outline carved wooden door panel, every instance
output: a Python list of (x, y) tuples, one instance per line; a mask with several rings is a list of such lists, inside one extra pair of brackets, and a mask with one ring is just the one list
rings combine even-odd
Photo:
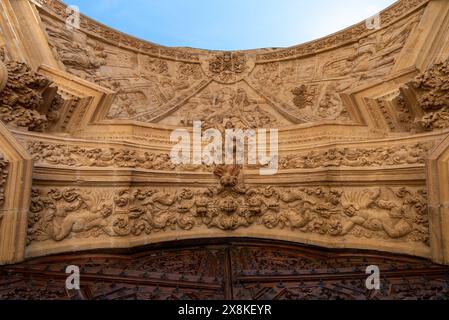
[[(122, 299), (188, 300), (221, 299), (237, 300), (318, 299), (444, 299), (449, 297), (449, 269), (424, 260), (396, 255), (357, 251), (320, 249), (270, 241), (250, 240), (218, 240), (205, 242), (175, 243), (132, 254), (81, 254), (42, 258), (17, 265), (0, 267), (0, 299), (79, 299), (102, 300)], [(67, 265), (79, 266), (81, 277), (81, 290), (65, 290), (66, 270)], [(377, 265), (381, 272), (381, 290), (375, 291), (366, 289), (366, 268), (370, 265)]]

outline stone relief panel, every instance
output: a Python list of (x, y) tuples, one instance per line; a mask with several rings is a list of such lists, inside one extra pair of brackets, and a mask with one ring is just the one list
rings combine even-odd
[(41, 18), (44, 24), (48, 37), (49, 43), (57, 60), (60, 61), (67, 71), (79, 77), (90, 81), (94, 81), (95, 77), (100, 75), (99, 71), (102, 66), (106, 65), (106, 60), (107, 56), (104, 44), (99, 41), (88, 38), (84, 33), (68, 30), (65, 26), (64, 22), (50, 18), (42, 14)]
[[(352, 121), (339, 95), (351, 88), (372, 80), (381, 78), (389, 73), (406, 40), (421, 18), (423, 10), (418, 10), (406, 17), (395, 21), (398, 16), (410, 9), (419, 5), (421, 1), (410, 3), (405, 3), (383, 14), (385, 27), (375, 33), (368, 33), (357, 26), (345, 35), (350, 37), (345, 45), (334, 50), (302, 58), (260, 64), (271, 54), (251, 54), (243, 52), (224, 52), (214, 53), (197, 50), (196, 60), (191, 57), (190, 62), (176, 62), (162, 58), (162, 47), (157, 50), (159, 54), (152, 56), (111, 46), (98, 40), (91, 39), (83, 32), (62, 32), (61, 23), (45, 14), (43, 19), (48, 30), (50, 41), (66, 66), (68, 71), (96, 82), (117, 92), (117, 96), (112, 106), (105, 116), (108, 120), (119, 119), (146, 122), (157, 122), (169, 115), (162, 123), (178, 125), (180, 121), (173, 119), (173, 113), (180, 105), (172, 106), (194, 87), (193, 82), (198, 82), (205, 78), (224, 84), (231, 84), (246, 78), (259, 91), (290, 116), (289, 123), (297, 123), (327, 121)], [(130, 44), (112, 30), (106, 33), (101, 32), (109, 42), (111, 35), (115, 39), (121, 39), (120, 44)], [(83, 48), (82, 57), (73, 57), (72, 53), (80, 48), (70, 48), (70, 43), (80, 43)], [(59, 5), (44, 3), (63, 17), (64, 15)], [(92, 21), (83, 17), (82, 27), (93, 30)], [(332, 46), (332, 36), (322, 43), (324, 47)], [(308, 46), (307, 45), (292, 48), (292, 52)], [(343, 34), (334, 40), (344, 41)], [(76, 64), (80, 70), (89, 74), (79, 74)], [(290, 51), (277, 50), (281, 53)], [(144, 47), (142, 41), (139, 49)], [(147, 52), (152, 54), (154, 49)]]
[(371, 148), (349, 147), (343, 148), (332, 148), (321, 151), (319, 150), (313, 150), (304, 154), (294, 154), (280, 157), (280, 168), (285, 169), (304, 168), (341, 167), (359, 167), (382, 166), (409, 165), (414, 165), (419, 164), (423, 165), (428, 157), (430, 151), (433, 147), (434, 143), (429, 142), (425, 143), (420, 143), (405, 145), (401, 145)]
[(173, 100), (203, 78), (204, 74), (199, 63), (178, 62), (154, 57), (121, 48), (93, 38), (82, 31), (73, 31), (67, 30), (62, 22), (46, 15), (41, 15), (48, 35), (48, 39), (56, 57), (66, 71), (77, 76), (117, 92), (117, 95), (106, 115), (106, 119), (129, 119), (137, 117), (141, 114), (152, 110), (156, 110), (168, 102)]
[[(343, 35), (350, 36), (346, 44), (336, 49), (302, 58), (263, 63), (268, 54), (252, 54), (244, 52), (221, 52), (215, 53), (197, 50), (197, 58), (190, 61), (177, 62), (160, 57), (162, 48), (153, 56), (113, 46), (91, 38), (83, 31), (73, 32), (63, 29), (62, 22), (43, 14), (43, 20), (56, 55), (69, 72), (98, 83), (117, 92), (117, 96), (111, 108), (106, 114), (107, 119), (130, 119), (143, 122), (158, 122), (179, 107), (171, 105), (202, 80), (207, 79), (223, 84), (232, 84), (245, 79), (257, 90), (277, 104), (277, 108), (287, 112), (294, 123), (329, 121), (352, 121), (349, 114), (339, 95), (349, 89), (383, 77), (389, 74), (397, 57), (409, 36), (419, 22), (424, 10), (420, 9), (406, 17), (395, 21), (396, 16), (405, 12), (403, 7), (412, 8), (421, 2), (417, 1), (412, 4), (407, 3), (386, 13), (385, 27), (378, 31), (369, 33), (363, 32), (357, 38), (358, 26)], [(61, 13), (60, 7), (52, 5), (51, 7)], [(164, 122), (178, 125), (173, 119)], [(308, 46), (304, 45), (291, 50), (297, 50)]]
[(336, 81), (302, 80), (301, 77), (307, 77), (302, 73), (304, 69), (311, 71), (310, 77), (315, 78), (314, 70), (317, 66), (314, 60), (309, 60), (315, 65), (304, 66), (301, 61), (275, 62), (257, 66), (252, 74), (251, 81), (256, 88), (275, 101), (282, 105), (290, 105), (289, 109), (297, 118), (307, 122), (311, 122), (323, 120), (349, 120), (349, 116), (338, 94), (351, 87), (350, 80)]
[(328, 54), (329, 60), (322, 65), (322, 73), (324, 78), (339, 77), (352, 77), (357, 84), (362, 84), (373, 78), (381, 79), (391, 71), (397, 56), (405, 45), (406, 41), (421, 19), (424, 10), (419, 10), (416, 13), (370, 35), (359, 40), (352, 45), (345, 48), (340, 56), (338, 51)]
[[(61, 21), (45, 13), (42, 17), (54, 54), (67, 72), (118, 92), (111, 106), (104, 114), (105, 120), (131, 120), (158, 124), (190, 127), (195, 120), (201, 120), (206, 128), (238, 128), (283, 127), (301, 123), (326, 121), (351, 122), (351, 118), (340, 95), (350, 89), (379, 81), (389, 75), (404, 45), (421, 18), (423, 10), (417, 10), (403, 17), (404, 13), (423, 1), (403, 1), (402, 7), (395, 7), (383, 15), (385, 27), (378, 31), (365, 31), (357, 26), (344, 33), (290, 49), (271, 52), (261, 50), (254, 54), (238, 52), (213, 52), (185, 49), (174, 50), (146, 43), (119, 34), (82, 17), (82, 31), (67, 32)], [(150, 146), (141, 147), (132, 132), (130, 140), (137, 146), (104, 145), (95, 147), (93, 143), (57, 142), (29, 141), (25, 143), (37, 166), (84, 168), (67, 172), (83, 171), (89, 168), (114, 168), (171, 171), (215, 172), (218, 184), (205, 187), (140, 186), (99, 188), (83, 186), (51, 186), (51, 182), (34, 186), (29, 222), (29, 245), (46, 241), (50, 243), (76, 239), (144, 237), (158, 233), (204, 229), (232, 231), (248, 228), (257, 228), (278, 233), (282, 230), (344, 241), (355, 238), (414, 246), (428, 245), (427, 195), (421, 181), (402, 187), (397, 184), (360, 186), (343, 185), (311, 187), (245, 185), (241, 167), (174, 166), (167, 153), (148, 151)], [(295, 151), (313, 131), (287, 130), (283, 144), (288, 153), (280, 155), (280, 169), (372, 168), (380, 171), (381, 167), (406, 166), (420, 173), (433, 143), (418, 143), (419, 138), (405, 144), (350, 146), (323, 147), (323, 135), (331, 136), (326, 142), (334, 141), (333, 132), (344, 129), (353, 134), (352, 127), (340, 125), (333, 128), (318, 125), (313, 137), (320, 148)], [(380, 108), (393, 132), (420, 132), (426, 130), (449, 128), (445, 124), (447, 66), (439, 63), (409, 85), (418, 98), (422, 114), (412, 108), (408, 97), (397, 90), (372, 101), (374, 108)], [(24, 127), (38, 131), (45, 130), (57, 110), (57, 102), (47, 114), (39, 104)], [(109, 136), (101, 132), (95, 133), (100, 141), (122, 140), (126, 130), (118, 129)], [(150, 143), (167, 143), (162, 132), (147, 131)], [(38, 96), (51, 85), (25, 84)], [(354, 131), (354, 136), (339, 139), (368, 140), (368, 134)], [(41, 0), (64, 17), (62, 5)], [(30, 101), (41, 99), (30, 94)]]
[[(343, 30), (332, 35), (304, 44), (297, 46), (284, 49), (280, 49), (267, 52), (261, 52), (256, 57), (256, 62), (269, 62), (277, 60), (284, 60), (297, 58), (336, 48), (358, 40), (369, 35), (373, 31), (366, 28), (365, 22), (362, 22), (346, 30)], [(403, 0), (401, 1), (397, 1), (393, 6), (381, 13), (380, 17), (383, 25), (389, 26), (397, 21), (395, 20), (412, 10), (417, 10), (426, 4), (427, 0)]]
[(251, 81), (258, 90), (282, 104), (292, 105), (296, 107), (293, 111), (296, 117), (307, 122), (311, 122), (323, 120), (350, 120), (349, 115), (339, 95), (347, 90), (380, 79), (388, 75), (393, 67), (397, 56), (405, 45), (406, 41), (421, 19), (424, 10), (420, 10), (412, 15), (355, 42), (331, 51), (300, 59), (270, 62), (257, 64), (251, 75)]
[(428, 244), (429, 231), (425, 189), (414, 187), (369, 187), (365, 188), (335, 187), (280, 188), (268, 187), (263, 188), (247, 186), (243, 183), (238, 167), (218, 167), (214, 172), (220, 179), (219, 185), (208, 188), (150, 188), (100, 189), (70, 187), (64, 188), (34, 187), (29, 217), (28, 244), (44, 241), (59, 241), (72, 238), (125, 237), (150, 235), (169, 230), (194, 230), (198, 227), (215, 228), (222, 230), (234, 230), (259, 225), (271, 230), (276, 229), (286, 229), (307, 234), (324, 235), (343, 239), (347, 236), (368, 239), (398, 240), (404, 242)]
[(293, 124), (273, 109), (269, 102), (244, 82), (240, 82), (232, 85), (225, 85), (214, 82), (209, 85), (203, 90), (188, 100), (187, 103), (161, 121), (160, 123), (165, 124), (187, 126), (192, 126), (194, 121), (202, 121), (205, 128), (270, 128)]
[(80, 146), (82, 145), (57, 144), (35, 141), (30, 141), (22, 143), (26, 145), (27, 150), (34, 160), (36, 164), (42, 164), (58, 166), (79, 167), (121, 168), (167, 171), (211, 171), (210, 167), (202, 165), (174, 165), (171, 161), (169, 153), (144, 152), (135, 149), (90, 147)]
[[(150, 151), (145, 152), (140, 149), (132, 149), (117, 147), (90, 147), (81, 145), (36, 141), (21, 141), (37, 165), (50, 165), (57, 166), (80, 167), (120, 168), (167, 171), (213, 172), (213, 167), (204, 165), (176, 165), (172, 163), (170, 154)], [(359, 168), (364, 167), (379, 167), (424, 165), (427, 158), (435, 143), (430, 141), (387, 146), (359, 147), (342, 147), (322, 148), (318, 150), (305, 151), (292, 154), (281, 154), (279, 158), (279, 170), (296, 169), (319, 169), (345, 167)], [(259, 166), (245, 165), (249, 169), (259, 169)]]

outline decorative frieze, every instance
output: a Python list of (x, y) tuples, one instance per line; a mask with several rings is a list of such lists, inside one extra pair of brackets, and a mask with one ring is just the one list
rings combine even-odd
[[(74, 167), (132, 168), (152, 170), (170, 171), (174, 170), (181, 171), (212, 172), (212, 167), (204, 165), (176, 165), (172, 163), (168, 153), (142, 152), (134, 149), (90, 147), (79, 145), (34, 141), (26, 142), (28, 151), (37, 164), (43, 164)], [(330, 148), (321, 150), (315, 150), (287, 155), (281, 155), (279, 159), (279, 166), (281, 170), (292, 169), (308, 169), (338, 167), (377, 167), (407, 165), (423, 165), (434, 143), (429, 142), (416, 143), (366, 148), (358, 147), (353, 148), (349, 147)]]
[(219, 184), (206, 188), (166, 188), (160, 187), (113, 189), (41, 187), (33, 188), (29, 220), (28, 243), (51, 240), (60, 241), (68, 238), (131, 237), (149, 235), (170, 230), (190, 230), (194, 232), (197, 227), (216, 228), (222, 230), (235, 230), (259, 225), (269, 229), (287, 229), (308, 234), (315, 234), (340, 238), (348, 236), (370, 239), (397, 239), (406, 242), (428, 243), (429, 232), (428, 227), (427, 198), (425, 189), (414, 187), (372, 187), (362, 188), (340, 187), (300, 187), (296, 188), (254, 187), (245, 185), (239, 166), (223, 166), (215, 168), (215, 173), (219, 180)]
[(434, 143), (429, 142), (427, 143), (420, 143), (404, 145), (395, 145), (382, 147), (364, 148), (357, 147), (353, 148), (348, 147), (344, 148), (331, 148), (323, 151), (313, 150), (305, 154), (296, 154), (280, 157), (280, 169), (336, 167), (365, 167), (405, 165), (409, 165), (424, 164)]

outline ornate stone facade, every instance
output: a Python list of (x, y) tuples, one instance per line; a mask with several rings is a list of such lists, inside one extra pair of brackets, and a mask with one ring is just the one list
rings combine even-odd
[[(1, 51), (0, 76), (0, 150), (4, 157), (0, 162), (0, 172), (3, 177), (8, 162), (9, 180), (1, 179), (4, 190), (15, 197), (7, 210), (25, 213), (4, 218), (0, 234), (16, 244), (14, 258), (0, 260), (1, 264), (76, 250), (131, 248), (169, 240), (246, 237), (283, 240), (334, 248), (370, 249), (417, 256), (441, 263), (449, 262), (445, 233), (438, 214), (445, 197), (446, 188), (437, 181), (444, 176), (445, 142), (448, 135), (448, 70), (449, 40), (446, 35), (449, 12), (449, 3), (433, 0), (401, 0), (381, 13), (381, 29), (370, 29), (362, 23), (322, 39), (285, 49), (267, 49), (233, 52), (217, 52), (187, 48), (169, 48), (135, 39), (82, 16), (80, 29), (66, 29), (67, 9), (62, 2), (53, 0), (0, 0)], [(176, 165), (169, 160), (173, 143), (169, 138), (174, 129), (191, 130), (194, 121), (201, 121), (203, 130), (279, 128), (279, 170), (276, 176), (266, 177), (258, 174), (259, 167), (247, 164), (236, 166)], [(428, 163), (438, 155), (442, 155), (433, 167)], [(16, 191), (17, 181), (21, 181), (22, 192)], [(25, 178), (15, 181), (16, 172)], [(13, 236), (4, 230), (18, 230)]]

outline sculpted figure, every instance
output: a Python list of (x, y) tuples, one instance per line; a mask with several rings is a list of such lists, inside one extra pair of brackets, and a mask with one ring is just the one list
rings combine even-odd
[(392, 202), (381, 199), (381, 189), (374, 191), (366, 191), (347, 192), (342, 195), (342, 205), (345, 213), (350, 219), (343, 227), (341, 234), (344, 235), (348, 233), (356, 226), (360, 226), (369, 230), (376, 231), (385, 231), (390, 238), (399, 238), (404, 236), (413, 231), (413, 225), (407, 220), (405, 216), (407, 208)]

